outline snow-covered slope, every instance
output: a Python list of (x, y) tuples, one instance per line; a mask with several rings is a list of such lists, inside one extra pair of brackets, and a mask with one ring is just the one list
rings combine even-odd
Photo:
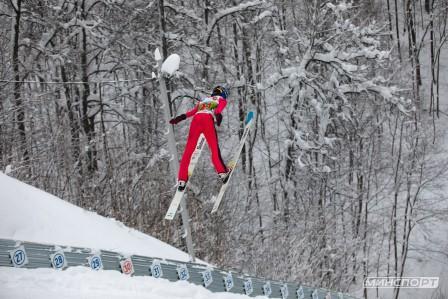
[(118, 221), (100, 216), (95, 213), (86, 211), (43, 191), (23, 183), (0, 172), (0, 238), (72, 246), (84, 247), (115, 251), (127, 254), (134, 254), (185, 261), (190, 260), (187, 254), (167, 244), (133, 229), (127, 227)]
[[(118, 222), (84, 210), (47, 193), (18, 181), (0, 172), (0, 238), (7, 238), (45, 243), (113, 250), (125, 253), (138, 254), (187, 261), (189, 255), (156, 239), (129, 228)], [(141, 299), (145, 298), (162, 299), (194, 298), (199, 299), (238, 299), (249, 298), (242, 295), (227, 293), (212, 293), (203, 287), (180, 281), (174, 283), (164, 279), (157, 279), (150, 277), (129, 277), (116, 271), (93, 271), (86, 267), (75, 267), (60, 271), (49, 269), (28, 269), (0, 267), (0, 299), (75, 299)]]
[(128, 277), (116, 271), (92, 271), (85, 267), (79, 267), (69, 268), (63, 271), (58, 271), (50, 269), (28, 269), (0, 268), (0, 299), (183, 299), (187, 298), (200, 299), (248, 299), (249, 297), (237, 294), (223, 293), (212, 293), (203, 287), (191, 284), (185, 281), (173, 282), (163, 279), (158, 279), (150, 277)]

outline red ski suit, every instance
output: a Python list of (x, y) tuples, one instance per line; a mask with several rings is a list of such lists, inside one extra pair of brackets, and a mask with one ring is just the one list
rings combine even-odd
[(201, 133), (203, 134), (208, 144), (208, 146), (211, 152), (211, 159), (217, 173), (224, 173), (228, 171), (226, 166), (222, 159), (219, 148), (217, 135), (214, 123), (214, 114), (221, 114), (227, 103), (225, 99), (220, 96), (214, 96), (205, 98), (191, 110), (186, 113), (187, 118), (193, 116), (185, 149), (181, 161), (178, 176), (179, 181), (188, 181), (188, 169), (192, 155), (195, 149), (196, 145)]

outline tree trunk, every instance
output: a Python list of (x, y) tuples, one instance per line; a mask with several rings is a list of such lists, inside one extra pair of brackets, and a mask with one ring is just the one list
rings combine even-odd
[(168, 49), (166, 37), (165, 35), (166, 29), (165, 15), (164, 8), (164, 0), (159, 0), (159, 20), (161, 35), (160, 33), (161, 38), (162, 48), (162, 53), (163, 59), (166, 59), (168, 55)]
[[(66, 100), (67, 110), (69, 121), (71, 137), (72, 160), (77, 166), (78, 173), (82, 177), (83, 175), (82, 170), (82, 166), (77, 164), (81, 164), (80, 155), (80, 131), (78, 119), (74, 112), (73, 97), (70, 88), (69, 84), (63, 83)], [(65, 67), (61, 65), (61, 77), (64, 82), (68, 82), (68, 79)]]
[[(202, 77), (201, 79), (205, 81), (203, 82), (208, 82), (209, 78), (208, 77), (208, 71), (210, 58), (210, 54), (208, 53), (209, 52), (205, 53), (205, 59), (203, 67)], [(209, 22), (209, 13), (210, 15), (209, 4), (210, 6), (209, 0), (205, 0), (204, 5), (204, 18), (205, 26), (207, 29)], [(206, 41), (206, 47), (209, 48), (210, 44), (210, 39), (209, 37)]]
[[(86, 150), (87, 160), (87, 169), (91, 175), (92, 173), (97, 170), (97, 154), (95, 140), (95, 114), (89, 116), (89, 97), (91, 93), (90, 88), (88, 72), (89, 62), (88, 64), (87, 33), (85, 28), (82, 28), (81, 33), (81, 62), (82, 90), (81, 96), (82, 118), (81, 120), (84, 132), (86, 134), (87, 142)], [(85, 7), (85, 1), (82, 1), (81, 8), (82, 13), (82, 17), (85, 21), (87, 18), (87, 13)]]
[(417, 109), (416, 117), (419, 119), (422, 106), (420, 95), (420, 87), (422, 83), (421, 76), (420, 65), (417, 41), (415, 25), (413, 10), (413, 8), (411, 0), (407, 0), (406, 7), (406, 21), (408, 29), (409, 49), (409, 54), (413, 65), (414, 75), (414, 98), (416, 103)]
[(387, 9), (388, 17), (388, 21), (390, 36), (390, 40), (393, 41), (393, 32), (392, 19), (392, 15), (390, 5), (390, 0), (387, 0)]
[(430, 34), (430, 50), (431, 72), (431, 77), (430, 98), (429, 113), (433, 115), (434, 118), (434, 98), (435, 100), (434, 91), (434, 87), (436, 82), (435, 69), (435, 53), (434, 26), (434, 18), (433, 13), (432, 6), (429, 5), (429, 0), (425, 0), (425, 8), (428, 13), (430, 13), (430, 22), (429, 26)]
[(394, 1), (395, 7), (395, 22), (397, 41), (397, 46), (398, 56), (400, 60), (401, 61), (402, 61), (400, 39), (399, 23), (398, 12), (398, 0), (396, 0)]
[[(398, 199), (400, 191), (401, 182), (400, 181), (400, 166), (402, 163), (402, 153), (403, 137), (404, 121), (402, 121), (401, 126), (400, 133), (400, 137), (398, 146), (399, 146), (395, 172), (394, 179), (394, 199), (392, 213), (391, 217), (392, 229), (391, 234), (392, 232), (393, 245), (394, 267), (394, 274), (393, 272), (394, 277), (398, 277), (398, 245), (399, 247), (398, 240), (398, 207), (399, 209), (398, 203)], [(394, 297), (398, 295), (399, 288), (394, 288)]]
[[(166, 32), (166, 24), (165, 15), (164, 4), (164, 0), (159, 0), (159, 19), (160, 33), (162, 48), (162, 58), (165, 59), (168, 57), (168, 42), (165, 34)], [(168, 101), (169, 105), (170, 115), (173, 115), (173, 105), (171, 99), (171, 92), (170, 94), (171, 87), (170, 80), (166, 80), (166, 85)]]
[(13, 37), (13, 48), (12, 59), (14, 78), (14, 95), (16, 114), (16, 121), (19, 134), (19, 140), (20, 146), (19, 155), (19, 159), (23, 161), (25, 165), (25, 169), (29, 172), (29, 154), (27, 144), (25, 121), (25, 110), (23, 101), (21, 93), (21, 82), (18, 82), (21, 80), (19, 66), (19, 44), (20, 26), (22, 10), (22, 0), (16, 0), (17, 7), (14, 7), (15, 13), (15, 19)]

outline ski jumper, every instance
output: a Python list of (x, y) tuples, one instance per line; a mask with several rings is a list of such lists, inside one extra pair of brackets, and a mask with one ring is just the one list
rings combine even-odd
[(178, 176), (178, 181), (188, 181), (188, 168), (193, 153), (201, 133), (204, 135), (211, 153), (211, 159), (217, 173), (226, 173), (228, 170), (221, 156), (219, 147), (217, 134), (214, 123), (214, 115), (221, 114), (227, 103), (227, 102), (222, 96), (211, 96), (203, 99), (191, 110), (185, 113), (187, 118), (193, 116), (185, 149), (181, 161)]

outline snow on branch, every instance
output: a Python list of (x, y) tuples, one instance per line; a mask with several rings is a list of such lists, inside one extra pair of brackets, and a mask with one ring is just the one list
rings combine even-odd
[(268, 10), (265, 11), (261, 13), (261, 14), (254, 17), (253, 20), (250, 21), (250, 24), (254, 24), (264, 19), (264, 18), (272, 16), (272, 11)]
[(315, 53), (313, 57), (313, 60), (315, 60), (327, 63), (337, 63), (340, 68), (346, 72), (350, 73), (351, 72), (355, 72), (359, 70), (359, 66), (353, 64), (346, 61), (340, 60), (334, 52), (332, 51), (333, 52), (325, 53)]
[(297, 66), (293, 66), (281, 69), (281, 72), (274, 72), (271, 76), (266, 79), (264, 84), (260, 83), (257, 84), (257, 90), (265, 90), (276, 85), (282, 80), (288, 79), (293, 81), (299, 79), (306, 77), (306, 68), (312, 58), (311, 53), (311, 47), (309, 47), (305, 53), (299, 65)]
[[(329, 163), (345, 128), (362, 121), (376, 109), (376, 105), (391, 105), (405, 115), (409, 115), (413, 108), (412, 103), (402, 97), (403, 90), (392, 85), (391, 81), (384, 79), (383, 75), (393, 68), (393, 61), (388, 48), (382, 41), (383, 26), (373, 23), (363, 26), (357, 26), (344, 17), (352, 6), (343, 1), (336, 5), (329, 3), (324, 12), (315, 23), (318, 29), (310, 32), (297, 32), (300, 46), (305, 51), (290, 57), (289, 63), (272, 70), (267, 75), (257, 86), (258, 90), (278, 89), (283, 91), (275, 95), (287, 101), (291, 109), (286, 111), (286, 115), (291, 119), (290, 126), (289, 146), (294, 147), (297, 155), (293, 157), (300, 166), (310, 166), (315, 172), (330, 172), (332, 163)], [(356, 105), (361, 97), (364, 101), (362, 105)], [(364, 109), (365, 113), (358, 114), (357, 109)], [(316, 153), (320, 154), (317, 162), (315, 158)], [(284, 46), (280, 42), (279, 49)]]
[(265, 1), (263, 0), (258, 0), (256, 1), (251, 1), (244, 3), (222, 10), (218, 11), (214, 16), (209, 25), (207, 31), (205, 35), (207, 43), (208, 43), (211, 37), (212, 32), (217, 23), (223, 18), (227, 16), (250, 8), (259, 6), (265, 3)]
[(165, 7), (169, 8), (176, 12), (177, 14), (181, 14), (186, 16), (198, 22), (202, 22), (203, 20), (195, 14), (195, 12), (186, 8), (182, 6), (176, 5), (169, 3), (165, 3), (164, 6)]
[(380, 85), (374, 82), (375, 80), (370, 80), (366, 81), (353, 84), (344, 84), (339, 86), (339, 91), (344, 94), (355, 93), (362, 93), (364, 92), (369, 93), (373, 93), (377, 94), (387, 101), (394, 105), (398, 108), (401, 113), (407, 114), (414, 108), (410, 107), (411, 103), (398, 95), (400, 91), (396, 86), (392, 86)]
[[(370, 43), (374, 45), (369, 47), (360, 46), (356, 48), (349, 48), (349, 50), (341, 51), (328, 44), (323, 45), (329, 52), (322, 53), (318, 52), (313, 54), (313, 60), (315, 60), (327, 63), (333, 63), (337, 64), (340, 68), (346, 72), (355, 72), (366, 69), (366, 66), (362, 64), (360, 66), (354, 64), (349, 61), (359, 58), (372, 59), (376, 59), (378, 62), (384, 59), (388, 59), (390, 56), (390, 51), (383, 51), (376, 49), (379, 45), (377, 40), (373, 38), (369, 38)], [(361, 37), (361, 40), (368, 37)]]
[(337, 4), (336, 5), (331, 3), (327, 3), (326, 6), (331, 9), (334, 13), (339, 14), (342, 12), (346, 12), (348, 9), (352, 8), (352, 4), (351, 3), (347, 3), (344, 1), (341, 2)]

